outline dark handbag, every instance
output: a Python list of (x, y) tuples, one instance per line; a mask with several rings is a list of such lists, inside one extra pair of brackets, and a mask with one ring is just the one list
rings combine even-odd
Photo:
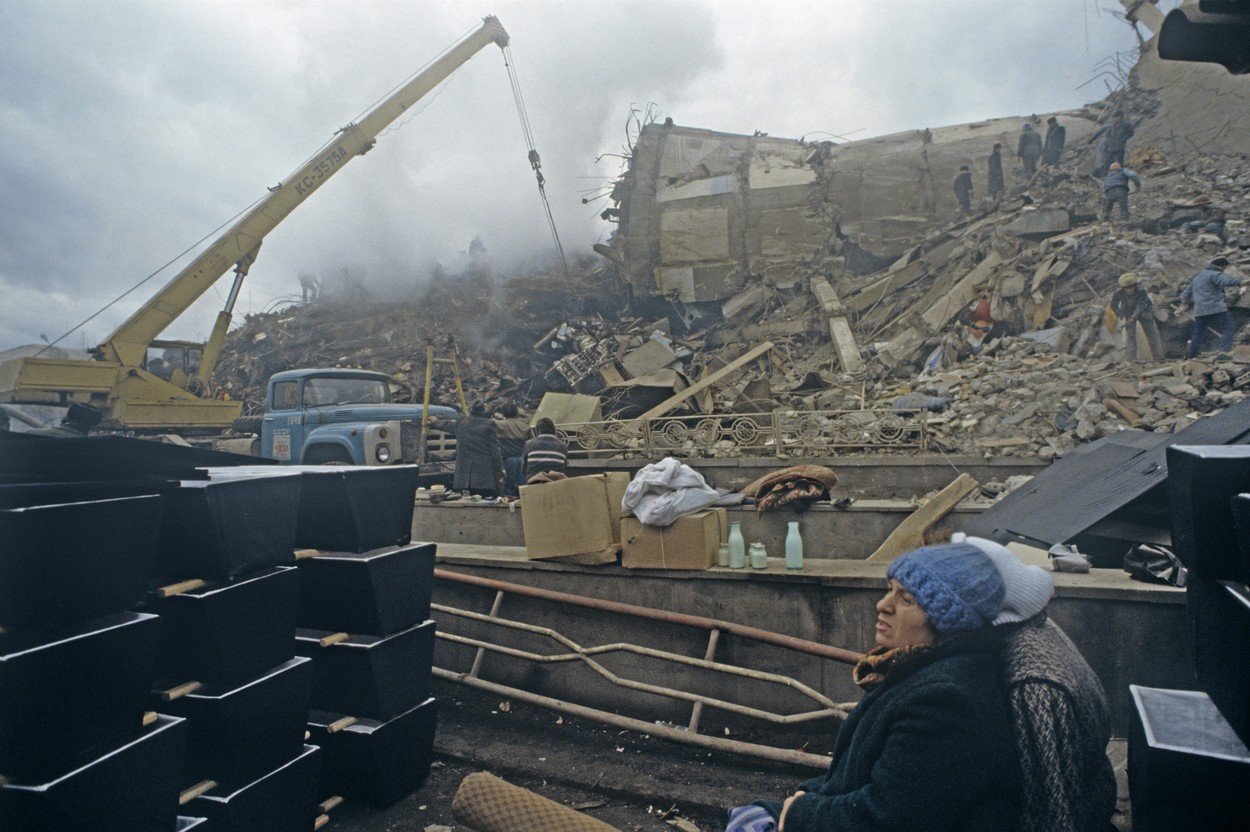
[(1178, 587), (1184, 587), (1187, 582), (1188, 570), (1170, 550), (1164, 547), (1144, 544), (1138, 544), (1125, 555), (1123, 567), (1134, 579), (1148, 582), (1169, 584)]

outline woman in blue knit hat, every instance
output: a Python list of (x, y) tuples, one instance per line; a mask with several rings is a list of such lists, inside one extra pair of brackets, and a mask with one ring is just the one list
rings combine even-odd
[(1005, 584), (990, 558), (974, 545), (960, 543), (922, 547), (897, 559), (888, 569), (889, 590), (877, 604), (876, 645), (854, 668), (853, 680), (867, 692), (839, 731), (828, 772), (805, 783), (783, 802), (765, 801), (731, 810), (729, 832), (856, 832), (872, 830), (1012, 830), (1018, 823), (1022, 775), (1013, 742), (1007, 704), (997, 673), (1000, 645), (997, 632), (990, 626), (1002, 607)]

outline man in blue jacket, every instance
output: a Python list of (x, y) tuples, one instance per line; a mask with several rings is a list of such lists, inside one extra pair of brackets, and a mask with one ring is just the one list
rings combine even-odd
[(1194, 323), (1186, 358), (1194, 358), (1200, 353), (1208, 326), (1217, 326), (1222, 334), (1219, 349), (1222, 354), (1231, 350), (1236, 329), (1235, 323), (1229, 312), (1224, 289), (1242, 285), (1242, 280), (1225, 275), (1222, 270), (1229, 262), (1227, 258), (1221, 256), (1210, 261), (1209, 265), (1196, 275), (1182, 294), (1182, 303), (1193, 304)]
[(1110, 221), (1113, 206), (1119, 205), (1122, 217), (1126, 221), (1129, 217), (1128, 198), (1130, 181), (1135, 182), (1139, 190), (1142, 186), (1142, 178), (1132, 170), (1123, 167), (1119, 162), (1113, 162), (1110, 167), (1103, 183), (1104, 203), (1103, 221)]

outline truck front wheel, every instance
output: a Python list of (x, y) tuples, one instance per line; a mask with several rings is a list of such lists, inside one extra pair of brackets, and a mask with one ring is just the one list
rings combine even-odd
[(345, 449), (332, 445), (320, 445), (308, 449), (304, 455), (303, 464), (316, 465), (352, 465), (353, 461)]

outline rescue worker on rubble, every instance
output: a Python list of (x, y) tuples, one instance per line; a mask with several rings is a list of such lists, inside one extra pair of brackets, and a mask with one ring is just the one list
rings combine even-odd
[(1017, 153), (1023, 164), (1026, 177), (1030, 177), (1037, 172), (1038, 161), (1043, 151), (1043, 144), (1041, 136), (1034, 130), (1031, 124), (1026, 122), (1023, 126), (1018, 142)]
[(1043, 146), (1042, 157), (1045, 164), (1049, 166), (1058, 166), (1066, 141), (1066, 128), (1059, 124), (1056, 116), (1052, 116), (1047, 119), (1048, 127)]
[(957, 220), (963, 220), (970, 215), (973, 184), (969, 166), (963, 164), (953, 183), (953, 188), (958, 204)]
[(1125, 333), (1127, 360), (1136, 361), (1138, 357), (1137, 326), (1141, 325), (1154, 360), (1163, 360), (1163, 350), (1153, 303), (1148, 294), (1140, 285), (1139, 276), (1130, 272), (1121, 275), (1118, 280), (1119, 287), (1111, 297), (1110, 306)]
[(1110, 221), (1113, 207), (1119, 206), (1121, 214), (1123, 220), (1128, 220), (1130, 215), (1128, 205), (1129, 183), (1134, 182), (1139, 190), (1142, 186), (1142, 178), (1132, 170), (1125, 168), (1118, 162), (1112, 162), (1103, 183), (1104, 204), (1103, 221)]
[(1134, 134), (1134, 129), (1122, 112), (1116, 112), (1114, 123), (1108, 128), (1107, 137), (1107, 150), (1108, 162), (1123, 166), (1125, 161), (1127, 142)]
[(988, 193), (991, 198), (995, 198), (1005, 190), (1001, 151), (1002, 146), (1000, 142), (995, 142), (991, 153), (988, 158)]
[(801, 785), (784, 801), (764, 800), (731, 810), (726, 832), (853, 832), (857, 830), (1009, 830), (1017, 827), (1022, 797), (1022, 766), (1013, 741), (1011, 717), (999, 674), (1003, 631), (991, 626), (1003, 609), (1005, 582), (989, 557), (972, 544), (929, 545), (901, 556), (888, 567), (889, 590), (876, 605), (875, 645), (854, 666), (851, 679), (866, 692), (839, 730), (828, 770)]
[(1187, 352), (1187, 358), (1193, 359), (1200, 354), (1207, 329), (1212, 326), (1218, 327), (1221, 333), (1219, 348), (1220, 353), (1227, 353), (1231, 351), (1236, 330), (1236, 323), (1229, 312), (1224, 289), (1242, 285), (1243, 280), (1225, 275), (1223, 269), (1230, 263), (1226, 257), (1220, 256), (1210, 261), (1209, 265), (1196, 275), (1182, 294), (1182, 302), (1186, 304), (1192, 303), (1194, 320), (1192, 333)]
[(453, 434), (456, 439), (455, 464), (453, 488), (488, 498), (495, 498), (502, 492), (504, 480), (503, 463), (498, 438), (491, 419), (487, 418), (487, 409), (479, 401), (470, 406), (470, 412), (455, 420), (432, 419), (429, 424), (433, 429)]

